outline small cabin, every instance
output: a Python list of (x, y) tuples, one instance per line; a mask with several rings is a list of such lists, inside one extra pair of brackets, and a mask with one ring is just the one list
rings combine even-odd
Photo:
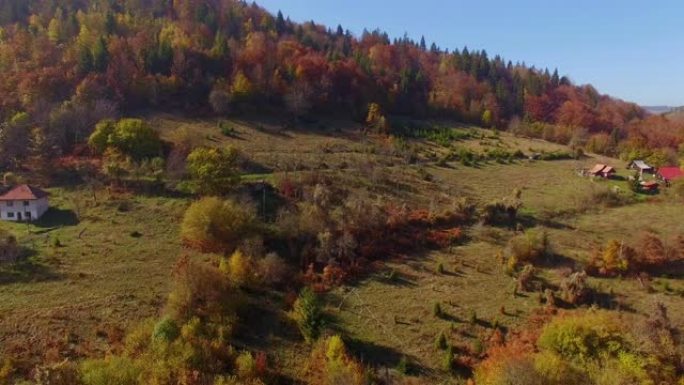
[(588, 171), (588, 174), (592, 176), (596, 176), (604, 178), (609, 178), (613, 177), (616, 172), (616, 170), (611, 166), (606, 165), (602, 164), (596, 164), (592, 169)]
[(669, 185), (671, 181), (682, 178), (684, 178), (684, 170), (678, 167), (675, 166), (671, 167), (663, 167), (659, 168), (657, 172), (656, 177), (664, 182)]
[(628, 168), (631, 169), (638, 171), (641, 174), (645, 173), (654, 174), (655, 170), (655, 168), (649, 165), (642, 160), (634, 160), (629, 163)]
[(36, 187), (24, 184), (14, 187), (0, 196), (0, 219), (8, 221), (32, 221), (37, 220), (49, 209), (48, 193)]

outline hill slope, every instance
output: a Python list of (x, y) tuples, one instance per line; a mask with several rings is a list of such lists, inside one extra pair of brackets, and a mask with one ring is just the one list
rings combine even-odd
[[(244, 180), (267, 180), (280, 187), (284, 181), (325, 183), (348, 194), (394, 207), (427, 208), (436, 213), (450, 209), (461, 196), (484, 206), (519, 189), (522, 193), (521, 226), (546, 231), (560, 261), (539, 265), (536, 274), (545, 287), (560, 287), (568, 269), (583, 267), (597, 248), (626, 234), (640, 234), (644, 227), (666, 240), (678, 234), (676, 224), (684, 218), (683, 206), (667, 194), (652, 198), (642, 196), (625, 206), (612, 208), (599, 197), (615, 187), (627, 195), (629, 173), (620, 160), (593, 155), (580, 159), (532, 160), (510, 154), (569, 154), (569, 148), (551, 143), (448, 122), (419, 122), (445, 137), (398, 139), (361, 135), (355, 122), (322, 120), (302, 129), (285, 129), (275, 118), (239, 119), (222, 122), (232, 127), (229, 137), (221, 133), (217, 122), (166, 114), (146, 116), (163, 137), (173, 140), (188, 132), (202, 145), (222, 148), (233, 145), (251, 157)], [(168, 278), (176, 268), (176, 257), (190, 252), (179, 244), (177, 234), (180, 218), (192, 197), (139, 196), (111, 192), (52, 188), (53, 211), (26, 235), (24, 225), (2, 225), (19, 235), (20, 242), (37, 250), (27, 262), (10, 270), (0, 270), (3, 318), (0, 322), (0, 338), (17, 359), (16, 364), (23, 370), (42, 360), (43, 353), (51, 348), (60, 349), (60, 356), (75, 359), (120, 351), (124, 329), (133, 330), (147, 318), (158, 315), (170, 289)], [(343, 333), (352, 353), (371, 366), (395, 367), (403, 356), (409, 358), (412, 373), (428, 381), (461, 381), (467, 374), (452, 376), (441, 367), (441, 352), (434, 349), (434, 337), (445, 331), (449, 343), (476, 361), (495, 325), (506, 330), (521, 329), (540, 307), (536, 292), (515, 294), (516, 282), (497, 259), (507, 243), (520, 233), (514, 228), (475, 224), (463, 226), (467, 235), (460, 243), (443, 249), (410, 251), (392, 258), (323, 296), (336, 333)], [(288, 321), (287, 291), (261, 289), (248, 293), (249, 311), (241, 315), (244, 323), (231, 342), (244, 349), (267, 352), (272, 370), (284, 377), (275, 383), (294, 383), (308, 379), (301, 363), (309, 359), (309, 347), (297, 338), (298, 332)], [(682, 280), (663, 277), (657, 278), (647, 291), (634, 279), (589, 278), (589, 284), (599, 295), (592, 302), (607, 309), (628, 308), (642, 318), (655, 299), (674, 309), (682, 305)], [(617, 166), (620, 178), (608, 181), (580, 177), (576, 170), (591, 168), (596, 162)], [(443, 316), (435, 317), (431, 314), (434, 303), (442, 303)], [(681, 313), (673, 313), (672, 326), (684, 327)], [(475, 153), (472, 164), (459, 157), (465, 150)], [(192, 253), (194, 259), (213, 261), (212, 256)], [(78, 220), (67, 223), (63, 220), (78, 210)], [(38, 335), (43, 343), (26, 343)], [(474, 324), (467, 320), (475, 313), (479, 321)], [(484, 302), (481, 293), (491, 293)]]

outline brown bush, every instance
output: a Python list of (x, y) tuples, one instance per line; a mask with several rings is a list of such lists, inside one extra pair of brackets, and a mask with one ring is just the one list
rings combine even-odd
[(302, 196), (302, 186), (295, 181), (290, 178), (290, 177), (286, 175), (281, 177), (276, 180), (276, 187), (280, 194), (284, 197), (292, 200), (297, 199)]
[(610, 240), (605, 248), (595, 249), (590, 261), (589, 272), (595, 275), (606, 276), (613, 276), (626, 273), (635, 268), (636, 254), (635, 250), (623, 242), (616, 240)]
[(652, 232), (647, 232), (642, 235), (638, 245), (637, 253), (639, 258), (639, 264), (644, 267), (655, 267), (664, 265), (668, 260), (668, 251), (660, 238)]
[(466, 198), (455, 198), (452, 204), (451, 212), (456, 216), (465, 221), (470, 221), (475, 215), (477, 208), (475, 204)]
[(576, 272), (570, 275), (563, 280), (560, 285), (561, 299), (573, 305), (577, 305), (585, 303), (588, 299), (590, 294), (590, 290), (588, 287), (586, 282), (587, 276), (586, 272), (582, 271), (583, 272)]
[(291, 277), (293, 273), (285, 261), (275, 253), (269, 253), (262, 259), (258, 260), (257, 264), (258, 274), (261, 281), (265, 284), (271, 286), (277, 286), (285, 283)]
[(426, 233), (425, 238), (426, 243), (430, 246), (438, 248), (445, 248), (453, 244), (462, 237), (462, 232), (460, 228), (450, 228), (452, 229), (440, 230), (431, 230)]
[(535, 269), (533, 265), (527, 264), (523, 268), (517, 278), (517, 291), (529, 292), (529, 291), (533, 290), (533, 281), (535, 278)]
[(612, 240), (603, 248), (594, 251), (590, 261), (588, 272), (595, 275), (612, 276), (619, 274), (635, 274), (643, 272), (652, 273), (658, 273), (671, 270), (675, 264), (682, 261), (681, 245), (682, 237), (675, 238), (670, 244), (666, 243), (655, 234), (650, 232), (644, 232), (639, 239), (635, 249), (621, 241)]
[(192, 261), (189, 257), (184, 256), (176, 264), (173, 269), (174, 285), (167, 302), (167, 307), (170, 315), (176, 320), (183, 321), (196, 316), (201, 318), (216, 317), (224, 318), (228, 325), (239, 304), (240, 297), (238, 292), (234, 289), (229, 280), (218, 268), (204, 263)]
[(322, 283), (330, 287), (342, 284), (345, 280), (348, 274), (340, 267), (333, 264), (328, 264), (323, 270), (322, 279)]
[(553, 291), (549, 289), (545, 289), (544, 294), (545, 300), (547, 307), (555, 307), (556, 305), (556, 299), (555, 295)]
[(504, 225), (513, 226), (516, 221), (518, 211), (522, 205), (518, 202), (510, 202), (502, 200), (503, 201), (498, 201), (492, 202), (484, 206), (482, 210), (481, 217), (484, 223), (488, 225)]
[(684, 250), (684, 237), (681, 235), (675, 238), (672, 242), (666, 243), (655, 234), (650, 232), (645, 232), (640, 238), (637, 250), (638, 266), (638, 271), (646, 271), (652, 273), (656, 273), (670, 269), (675, 263), (680, 262), (684, 256), (682, 253)]

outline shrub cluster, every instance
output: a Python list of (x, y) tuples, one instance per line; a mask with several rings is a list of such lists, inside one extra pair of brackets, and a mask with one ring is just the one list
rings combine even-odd
[(602, 186), (592, 190), (587, 199), (583, 201), (582, 205), (588, 208), (599, 206), (610, 207), (618, 207), (631, 204), (635, 202), (635, 198), (634, 194), (627, 193), (623, 192), (618, 189)]
[(560, 287), (561, 299), (570, 304), (575, 305), (579, 305), (587, 302), (591, 294), (591, 290), (586, 282), (587, 278), (587, 273), (583, 271), (581, 272), (574, 272), (564, 279), (562, 281)]
[[(621, 319), (605, 311), (590, 311), (579, 314), (558, 316), (540, 330), (516, 335), (503, 345), (495, 345), (489, 349), (487, 357), (475, 370), (475, 380), (478, 385), (521, 384), (561, 384), (568, 385), (591, 384), (595, 385), (675, 383), (679, 380), (677, 373), (681, 366), (678, 353), (672, 356), (662, 354), (661, 350), (674, 341), (666, 314), (657, 320), (650, 320), (642, 326), (633, 320)], [(653, 327), (654, 331), (646, 341), (642, 341), (643, 328)]]
[(110, 120), (103, 120), (97, 124), (94, 131), (89, 138), (88, 143), (95, 154), (102, 155), (108, 149), (115, 150), (138, 161), (147, 158), (157, 157), (162, 155), (162, 143), (157, 132), (148, 125), (145, 121), (138, 119), (122, 119), (117, 122)]
[(326, 385), (363, 385), (368, 383), (369, 376), (364, 367), (347, 353), (345, 345), (341, 337), (337, 335), (334, 335), (317, 343), (312, 352), (306, 367), (306, 376), (309, 384)]
[(223, 199), (215, 197), (208, 197), (192, 203), (186, 211), (181, 224), (181, 238), (186, 245), (194, 247), (204, 251), (219, 252), (231, 252), (236, 249), (241, 240), (255, 234), (257, 230), (256, 214), (251, 206), (239, 203), (231, 199)]
[(521, 192), (516, 189), (511, 195), (498, 200), (493, 201), (485, 205), (481, 210), (480, 216), (483, 223), (488, 225), (509, 226), (514, 226), (517, 221), (517, 216), (519, 211), (522, 207)]
[(287, 251), (292, 258), (299, 258), (301, 265), (308, 267), (304, 277), (307, 283), (313, 284), (319, 290), (323, 290), (366, 268), (371, 261), (403, 253), (421, 247), (441, 248), (451, 245), (462, 237), (459, 225), (467, 221), (473, 212), (473, 206), (464, 202), (456, 202), (452, 209), (436, 214), (423, 210), (411, 210), (404, 206), (398, 207), (386, 206), (364, 194), (349, 196), (342, 190), (333, 191), (326, 184), (318, 183), (312, 187), (301, 187), (296, 195), (300, 197), (291, 200), (281, 211), (275, 224), (276, 243), (288, 245)]
[(237, 164), (239, 154), (237, 150), (231, 147), (227, 149), (207, 148), (201, 147), (193, 150), (187, 157), (187, 169), (192, 180), (194, 192), (204, 195), (221, 195), (234, 189), (240, 180), (239, 172)]
[(668, 272), (684, 259), (682, 244), (683, 236), (679, 236), (668, 243), (665, 242), (655, 234), (650, 232), (643, 232), (633, 247), (623, 241), (610, 240), (605, 247), (595, 249), (589, 261), (588, 272), (594, 275), (607, 276), (613, 276), (623, 274), (634, 274), (642, 272), (657, 274)]
[(535, 274), (536, 272), (534, 266), (530, 264), (526, 264), (519, 273), (517, 277), (516, 284), (516, 290), (522, 292), (527, 292), (532, 291), (535, 289), (533, 286), (535, 278)]
[(230, 343), (232, 332), (239, 322), (239, 312), (243, 296), (234, 281), (218, 268), (210, 264), (194, 261), (187, 257), (182, 257), (174, 268), (174, 285), (168, 299), (164, 315), (161, 319), (145, 321), (129, 333), (122, 353), (101, 359), (86, 360), (78, 368), (78, 375), (68, 385), (107, 385), (111, 384), (130, 385), (157, 384), (214, 384), (253, 385), (262, 384), (268, 374), (266, 358), (263, 354), (246, 351), (238, 352)]
[(552, 255), (551, 244), (547, 232), (543, 230), (530, 229), (532, 230), (526, 230), (524, 233), (513, 238), (509, 241), (506, 253), (520, 263), (532, 263), (539, 262), (542, 258), (546, 258)]

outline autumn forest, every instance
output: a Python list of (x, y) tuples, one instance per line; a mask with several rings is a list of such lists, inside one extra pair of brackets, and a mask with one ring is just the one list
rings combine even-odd
[[(341, 26), (333, 29), (310, 22), (299, 24), (286, 20), (280, 12), (275, 17), (254, 4), (230, 1), (40, 1), (6, 0), (1, 6), (0, 117), (8, 123), (19, 113), (27, 113), (30, 124), (43, 130), (50, 151), (67, 154), (88, 132), (88, 127), (102, 118), (143, 109), (170, 110), (182, 109), (199, 115), (222, 114), (235, 111), (265, 111), (285, 108), (298, 118), (311, 113), (341, 115), (364, 120), (369, 103), (377, 103), (388, 116), (449, 117), (465, 122), (506, 129), (515, 129), (559, 143), (587, 144), (596, 152), (612, 155), (647, 152), (661, 148), (670, 158), (681, 142), (681, 126), (657, 117), (649, 117), (639, 106), (603, 95), (589, 85), (577, 86), (556, 71), (528, 67), (482, 51), (456, 50), (448, 51), (403, 37), (392, 40), (381, 31), (364, 32), (361, 36), (353, 36)], [(388, 122), (388, 130), (402, 130)]]

